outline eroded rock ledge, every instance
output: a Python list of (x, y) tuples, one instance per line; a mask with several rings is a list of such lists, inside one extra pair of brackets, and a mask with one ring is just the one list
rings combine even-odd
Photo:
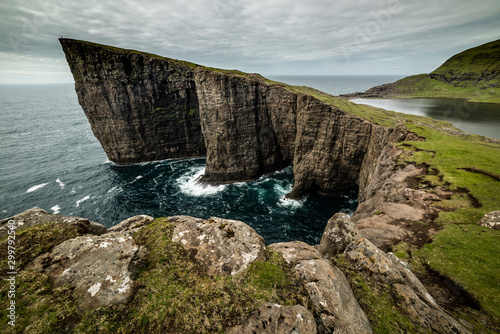
[(292, 162), (295, 183), (289, 197), (297, 198), (307, 193), (333, 194), (356, 188), (363, 190), (371, 179), (371, 173), (384, 147), (391, 143), (417, 139), (406, 127), (381, 125), (355, 115), (325, 102), (311, 95), (295, 91), (284, 85), (272, 82), (256, 74), (214, 69), (140, 52), (69, 39), (60, 39), (64, 51), (75, 80), (75, 87), (81, 105), (94, 131), (110, 160), (118, 164), (128, 164), (170, 158), (207, 156), (206, 169), (202, 180), (211, 183), (246, 181), (280, 169)]
[[(137, 291), (144, 287), (137, 279), (139, 275), (148, 276), (146, 259), (149, 252), (158, 250), (148, 248), (136, 239), (139, 232), (153, 224), (170, 224), (173, 231), (171, 240), (186, 250), (184, 261), (194, 261), (201, 273), (214, 278), (213, 285), (228, 276), (243, 275), (254, 263), (266, 261), (266, 256), (274, 252), (282, 256), (294, 278), (305, 292), (304, 299), (296, 305), (281, 305), (274, 302), (265, 302), (253, 313), (239, 319), (237, 325), (223, 330), (229, 333), (373, 333), (372, 325), (367, 313), (373, 305), (360, 304), (350, 285), (353, 273), (363, 280), (369, 289), (389, 289), (399, 312), (417, 332), (454, 333), (470, 332), (442, 309), (406, 264), (391, 254), (387, 254), (366, 239), (345, 214), (336, 214), (327, 225), (319, 249), (298, 241), (270, 245), (267, 250), (261, 237), (249, 226), (242, 222), (217, 218), (202, 219), (185, 216), (170, 217), (166, 220), (156, 221), (151, 217), (144, 215), (129, 218), (104, 233), (97, 223), (78, 225), (71, 221), (35, 208), (9, 219), (26, 224), (25, 232), (39, 228), (36, 232), (50, 236), (42, 240), (52, 245), (44, 248), (36, 239), (22, 251), (31, 255), (32, 259), (19, 264), (19, 280), (36, 274), (48, 276), (50, 284), (46, 292), (59, 296), (65, 290), (65, 299), (75, 299), (78, 304), (80, 314), (105, 314), (125, 309), (110, 309), (113, 305), (123, 305), (127, 308), (135, 308), (134, 297)], [(60, 236), (58, 241), (49, 235), (52, 230), (57, 234), (62, 226), (76, 227), (78, 234)], [(164, 280), (154, 282), (155, 291), (164, 291), (171, 282)], [(176, 266), (167, 259), (163, 266)], [(68, 323), (60, 327), (70, 329), (74, 324)], [(98, 308), (99, 313), (87, 313)], [(23, 240), (20, 226), (19, 240)], [(73, 216), (79, 221), (87, 221)], [(234, 307), (226, 303), (224, 307)], [(156, 307), (161, 312), (162, 305)]]

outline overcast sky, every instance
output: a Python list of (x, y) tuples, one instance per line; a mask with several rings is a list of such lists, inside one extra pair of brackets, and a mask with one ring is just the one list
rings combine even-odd
[(269, 75), (342, 75), (391, 74), (404, 75), (430, 72), (455, 53), (500, 38), (500, 0), (265, 0), (168, 0), (164, 1), (138, 0), (109, 1), (97, 0), (66, 1), (60, 0), (5, 0), (0, 3), (0, 83), (35, 83), (74, 82), (57, 39), (61, 36), (145, 51), (214, 67), (237, 69)]

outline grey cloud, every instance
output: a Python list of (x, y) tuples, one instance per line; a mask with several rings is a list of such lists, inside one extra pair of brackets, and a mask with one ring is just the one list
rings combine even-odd
[[(457, 51), (495, 39), (500, 35), (500, 2), (485, 0), (447, 0), (441, 1), (389, 0), (385, 1), (351, 0), (336, 1), (314, 0), (309, 1), (297, 0), (215, 0), (171, 1), (131, 0), (116, 2), (90, 0), (77, 2), (24, 0), (0, 4), (0, 46), (2, 54), (0, 72), (5, 68), (22, 71), (19, 67), (26, 67), (27, 62), (40, 63), (40, 59), (55, 59), (46, 73), (58, 70), (69, 75), (57, 38), (61, 36), (81, 39), (128, 48), (138, 49), (174, 58), (184, 59), (207, 65), (273, 74), (286, 73), (356, 74), (407, 73), (428, 72)], [(382, 59), (395, 56), (400, 59), (393, 62)]]

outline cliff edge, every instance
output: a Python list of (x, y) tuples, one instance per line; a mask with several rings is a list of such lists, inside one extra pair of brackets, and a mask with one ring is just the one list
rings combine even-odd
[(299, 197), (310, 192), (331, 194), (366, 186), (378, 157), (387, 144), (418, 138), (402, 125), (406, 121), (395, 114), (352, 104), (344, 100), (304, 87), (296, 87), (268, 80), (257, 74), (249, 74), (237, 71), (215, 69), (140, 52), (69, 39), (59, 39), (64, 51), (75, 80), (75, 87), (81, 105), (95, 134), (110, 160), (118, 164), (128, 164), (170, 158), (190, 157), (207, 155), (206, 169), (202, 181), (213, 183), (220, 183), (250, 180), (293, 164), (295, 183), (290, 197)]

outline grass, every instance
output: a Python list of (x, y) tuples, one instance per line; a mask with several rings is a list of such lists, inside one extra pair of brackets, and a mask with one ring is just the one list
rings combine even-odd
[[(78, 226), (61, 223), (51, 223), (31, 227), (16, 234), (16, 269), (18, 273), (16, 277), (16, 313), (18, 317), (15, 328), (7, 324), (7, 303), (9, 303), (7, 281), (3, 278), (0, 283), (0, 326), (8, 333), (54, 333), (53, 328), (59, 328), (59, 322), (68, 321), (76, 311), (77, 304), (70, 290), (64, 287), (52, 290), (47, 274), (35, 273), (22, 269), (39, 255), (49, 251), (56, 245), (66, 240), (79, 236), (83, 233)], [(7, 258), (4, 253), (7, 249), (7, 238), (3, 238), (0, 242), (0, 249), (2, 253), (0, 264), (2, 269), (2, 277), (6, 278)]]
[(441, 211), (436, 222), (441, 224), (452, 223), (471, 224), (475, 223), (486, 213), (500, 209), (500, 182), (488, 174), (500, 175), (500, 145), (483, 141), (481, 136), (472, 135), (468, 136), (458, 136), (446, 135), (439, 123), (429, 123), (430, 126), (423, 126), (418, 122), (425, 118), (415, 118), (413, 123), (405, 124), (409, 129), (425, 139), (426, 141), (406, 142), (399, 145), (408, 152), (401, 159), (403, 163), (427, 164), (432, 171), (421, 179), (427, 181), (432, 187), (443, 186), (462, 194), (454, 196), (451, 200), (439, 203), (439, 205), (446, 205), (446, 211)]
[(379, 334), (406, 333), (428, 333), (415, 325), (404, 311), (404, 308), (397, 296), (392, 285), (381, 284), (370, 280), (361, 272), (352, 267), (342, 254), (336, 259), (336, 263), (346, 275), (348, 281), (358, 302), (364, 311), (370, 321), (374, 333)]
[(439, 272), (459, 283), (461, 287), (476, 298), (485, 311), (493, 316), (496, 321), (500, 321), (500, 287), (499, 280), (500, 258), (500, 232), (472, 224), (464, 225), (448, 224), (439, 234), (435, 236), (432, 243), (417, 251), (417, 255), (423, 258), (430, 268)]
[(429, 97), (462, 98), (468, 99), (473, 102), (500, 103), (500, 86), (494, 87), (487, 87), (494, 82), (488, 82), (481, 86), (471, 86), (459, 87), (433, 79), (427, 74), (420, 74), (403, 78), (395, 83), (397, 89), (395, 98)]
[[(432, 122), (423, 118), (410, 118), (413, 122), (405, 124), (408, 128), (427, 140), (415, 142), (406, 142), (398, 145), (407, 151), (400, 158), (400, 163), (424, 164), (428, 166), (428, 174), (421, 177), (420, 183), (423, 188), (445, 187), (455, 192), (449, 199), (437, 202), (433, 204), (441, 210), (435, 222), (444, 226), (443, 230), (433, 237), (433, 242), (425, 246), (420, 250), (415, 251), (424, 263), (437, 272), (451, 279), (476, 298), (487, 313), (491, 315), (496, 321), (500, 320), (500, 293), (500, 259), (498, 255), (500, 250), (500, 232), (476, 226), (483, 214), (500, 209), (500, 183), (497, 177), (500, 173), (500, 145), (483, 141), (481, 136), (454, 136), (445, 134), (443, 129), (447, 125), (439, 122)], [(401, 257), (403, 252), (395, 253)]]
[(424, 74), (406, 77), (400, 80), (395, 83), (396, 93), (396, 97), (404, 98), (413, 97), (431, 97), (464, 98), (476, 102), (500, 103), (500, 64), (498, 56), (500, 53), (500, 40), (498, 40), (469, 49), (455, 55), (449, 59), (442, 65), (430, 74)]
[[(135, 241), (148, 249), (147, 266), (140, 271), (136, 280), (142, 286), (128, 305), (116, 305), (85, 312), (79, 310), (77, 297), (73, 296), (69, 287), (53, 289), (46, 275), (25, 270), (18, 275), (18, 287), (17, 312), (20, 321), (14, 329), (6, 325), (6, 308), (3, 304), (6, 299), (6, 284), (2, 282), (2, 323), (9, 333), (55, 333), (59, 332), (80, 333), (128, 333), (132, 332), (149, 333), (222, 333), (226, 327), (235, 325), (265, 302), (293, 305), (304, 302), (306, 294), (282, 257), (271, 249), (266, 250), (267, 260), (253, 263), (248, 269), (233, 277), (209, 276), (190, 258), (190, 254), (179, 245), (170, 241), (174, 226), (165, 219), (160, 218), (138, 232), (134, 236)], [(32, 228), (25, 231), (30, 235), (36, 234), (40, 230)], [(28, 246), (19, 256), (27, 256)], [(46, 227), (46, 233), (50, 234), (50, 227)], [(75, 234), (65, 234), (69, 237)]]

